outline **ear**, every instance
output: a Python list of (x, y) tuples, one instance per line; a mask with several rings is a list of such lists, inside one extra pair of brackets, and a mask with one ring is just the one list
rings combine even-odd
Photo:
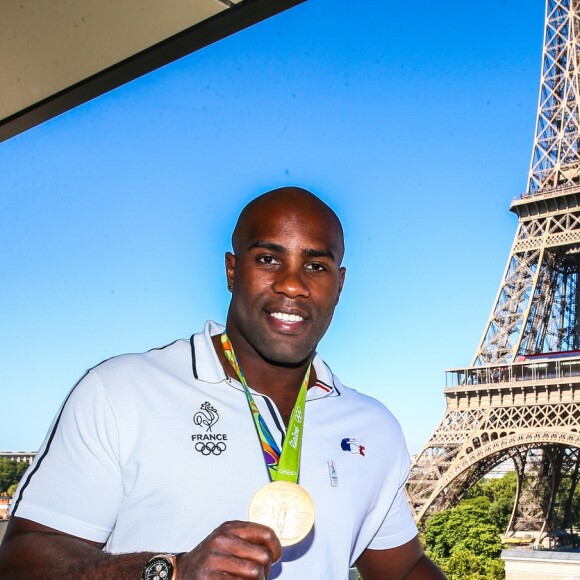
[(339, 276), (339, 285), (337, 298), (336, 303), (338, 304), (343, 287), (345, 279), (346, 273), (346, 268), (344, 267), (340, 267)]
[(234, 279), (235, 263), (236, 259), (235, 255), (229, 252), (226, 252), (225, 257), (225, 263), (227, 283), (228, 287), (234, 287)]

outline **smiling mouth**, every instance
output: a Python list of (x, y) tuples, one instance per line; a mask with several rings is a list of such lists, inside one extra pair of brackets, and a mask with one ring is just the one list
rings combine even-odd
[(295, 314), (291, 314), (280, 312), (271, 312), (269, 315), (276, 319), (286, 323), (295, 323), (304, 321), (304, 318), (300, 316)]

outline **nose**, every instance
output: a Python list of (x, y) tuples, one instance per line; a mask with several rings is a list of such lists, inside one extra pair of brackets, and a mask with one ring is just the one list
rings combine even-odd
[(272, 290), (277, 293), (281, 293), (290, 298), (295, 298), (301, 296), (306, 297), (310, 294), (305, 271), (304, 271), (302, 267), (292, 267), (288, 266), (278, 270), (272, 285)]

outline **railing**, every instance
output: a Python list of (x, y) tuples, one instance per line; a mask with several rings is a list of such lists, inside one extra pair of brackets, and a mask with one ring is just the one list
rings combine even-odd
[(536, 358), (532, 361), (528, 360), (514, 363), (471, 367), (459, 369), (452, 369), (446, 370), (446, 387), (459, 387), (508, 383), (524, 381), (537, 381), (549, 379), (566, 379), (572, 377), (580, 377), (580, 356), (560, 359), (550, 359), (548, 354), (546, 359)]
[(539, 189), (534, 192), (527, 191), (523, 193), (518, 197), (513, 198), (517, 201), (521, 199), (524, 200), (528, 200), (532, 198), (541, 196), (546, 197), (556, 196), (565, 190), (570, 190), (578, 188), (578, 184), (564, 184), (554, 187), (547, 187)]

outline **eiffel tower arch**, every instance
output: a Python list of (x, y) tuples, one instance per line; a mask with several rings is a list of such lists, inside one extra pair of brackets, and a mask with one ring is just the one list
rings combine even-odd
[(511, 458), (517, 473), (517, 493), (507, 535), (523, 530), (536, 532), (537, 542), (548, 534), (571, 527), (575, 519), (573, 499), (580, 472), (580, 0), (547, 0), (540, 92), (534, 144), (526, 192), (509, 207), (518, 218), (517, 231), (490, 317), (470, 367), (446, 371), (446, 414), (412, 465), (406, 493), (418, 522), (430, 513), (454, 506), (477, 481), (497, 465)]

